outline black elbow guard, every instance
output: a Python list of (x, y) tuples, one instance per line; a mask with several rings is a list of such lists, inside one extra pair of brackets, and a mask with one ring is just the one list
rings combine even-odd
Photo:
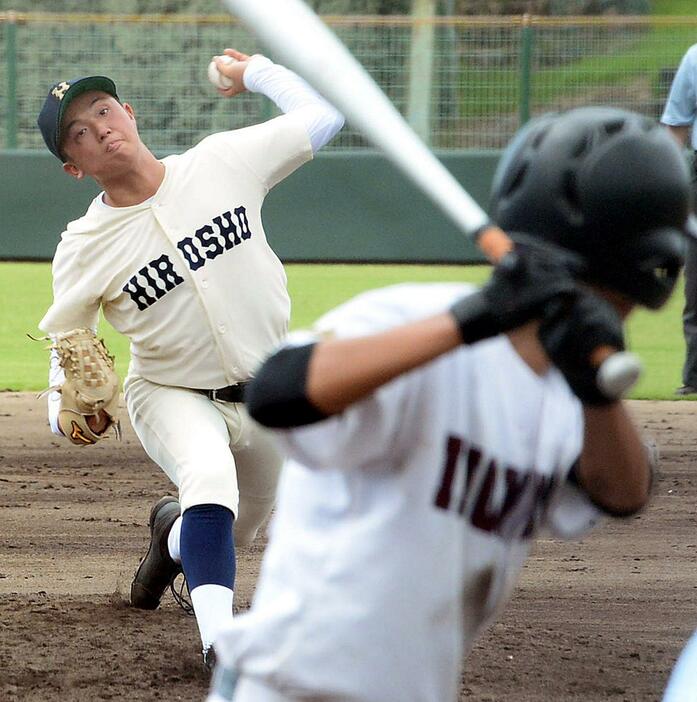
[(315, 344), (311, 343), (303, 346), (283, 348), (270, 357), (264, 362), (245, 393), (245, 401), (250, 415), (262, 425), (275, 428), (287, 428), (311, 424), (328, 417), (311, 403), (306, 394), (306, 382), (309, 363)]

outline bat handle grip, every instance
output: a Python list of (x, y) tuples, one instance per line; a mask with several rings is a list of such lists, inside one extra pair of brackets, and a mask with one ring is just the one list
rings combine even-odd
[(489, 224), (475, 233), (475, 238), (478, 246), (485, 255), (489, 261), (495, 264), (509, 252), (514, 246), (512, 239), (501, 229), (497, 226)]
[[(590, 361), (593, 367), (597, 369), (596, 381), (598, 389), (609, 398), (620, 399), (633, 387), (641, 375), (642, 369), (641, 363), (637, 356), (629, 352), (621, 352), (610, 346), (600, 346), (593, 351)], [(513, 248), (513, 241), (502, 229), (492, 224), (487, 224), (476, 233), (475, 237), (479, 247), (491, 263), (496, 263)]]

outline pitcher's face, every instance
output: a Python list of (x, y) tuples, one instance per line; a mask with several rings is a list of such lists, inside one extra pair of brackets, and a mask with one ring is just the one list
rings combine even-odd
[(122, 104), (112, 96), (100, 91), (88, 91), (74, 99), (69, 106), (63, 119), (62, 130), (61, 150), (65, 157), (64, 170), (79, 179), (86, 175), (102, 181), (124, 169), (137, 152), (140, 142), (133, 110), (127, 103)]

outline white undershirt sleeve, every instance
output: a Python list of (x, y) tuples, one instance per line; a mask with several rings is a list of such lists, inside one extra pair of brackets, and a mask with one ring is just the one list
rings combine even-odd
[(261, 93), (273, 101), (279, 109), (285, 113), (292, 112), (300, 118), (307, 130), (314, 154), (337, 134), (344, 124), (344, 117), (299, 76), (282, 66), (275, 64), (264, 56), (256, 55), (251, 60), (244, 73), (244, 85), (252, 92)]
[[(63, 433), (60, 429), (58, 422), (58, 417), (60, 406), (60, 393), (55, 390), (48, 393), (48, 418), (52, 433), (63, 437)], [(58, 355), (56, 351), (52, 350), (50, 355), (49, 374), (49, 387), (57, 387), (62, 385), (65, 381), (64, 369), (60, 365)]]

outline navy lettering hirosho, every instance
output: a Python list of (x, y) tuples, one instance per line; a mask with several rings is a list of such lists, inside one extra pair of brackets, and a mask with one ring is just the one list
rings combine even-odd
[[(246, 240), (250, 239), (252, 235), (244, 206), (239, 206), (231, 212), (227, 211), (213, 218), (211, 222), (199, 227), (192, 236), (187, 236), (178, 242), (177, 246), (190, 270), (195, 271), (204, 266), (208, 261), (212, 260)], [(129, 279), (121, 290), (129, 294), (139, 310), (145, 310), (184, 280), (176, 271), (172, 262), (165, 253), (150, 262)]]

